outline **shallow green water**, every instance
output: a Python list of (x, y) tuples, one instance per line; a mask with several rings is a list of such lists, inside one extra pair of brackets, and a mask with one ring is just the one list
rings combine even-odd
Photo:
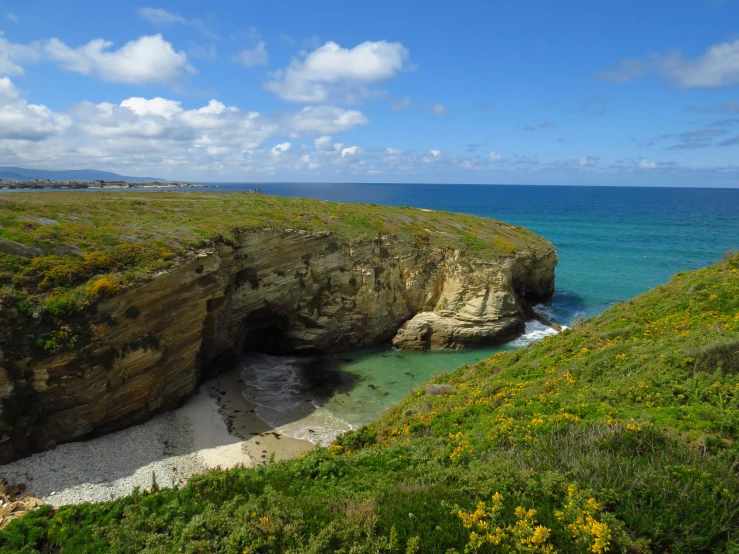
[[(668, 280), (674, 273), (715, 263), (728, 249), (739, 249), (739, 189), (696, 189), (592, 187), (336, 184), (264, 184), (260, 186), (266, 194), (313, 197), (327, 200), (413, 206), (488, 216), (526, 227), (549, 239), (557, 250), (560, 262), (556, 270), (556, 290), (553, 300), (537, 308), (551, 319), (566, 326), (581, 317), (595, 316), (617, 302), (626, 300)], [(458, 353), (398, 353), (383, 349), (347, 353), (324, 360), (319, 382), (309, 377), (297, 359), (262, 357), (257, 366), (246, 371), (250, 390), (244, 393), (260, 399), (260, 416), (290, 435), (322, 442), (339, 432), (370, 421), (436, 373), (490, 356), (501, 348), (496, 348)], [(255, 187), (251, 184), (214, 187), (213, 192)], [(521, 341), (502, 347), (515, 348)]]

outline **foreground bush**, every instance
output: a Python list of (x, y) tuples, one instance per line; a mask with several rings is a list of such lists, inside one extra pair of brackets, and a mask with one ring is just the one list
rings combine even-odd
[(441, 375), (428, 387), (422, 387), (377, 421), (297, 460), (272, 464), (262, 469), (215, 472), (191, 480), (185, 488), (141, 492), (111, 503), (40, 509), (10, 524), (0, 535), (0, 552), (128, 553), (271, 552), (739, 552), (739, 366), (739, 256), (733, 256), (716, 266), (675, 276), (669, 283), (540, 343)]

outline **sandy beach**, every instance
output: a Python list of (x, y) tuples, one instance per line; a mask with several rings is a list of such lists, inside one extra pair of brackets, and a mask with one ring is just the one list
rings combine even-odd
[(136, 488), (151, 488), (153, 478), (161, 488), (185, 483), (189, 477), (215, 468), (252, 467), (267, 463), (273, 455), (276, 461), (293, 458), (315, 447), (311, 442), (279, 435), (254, 414), (255, 407), (242, 396), (244, 386), (238, 369), (204, 383), (197, 394), (177, 410), (156, 416), (146, 423), (94, 439), (61, 445), (54, 449), (0, 467), (0, 475), (12, 484), (24, 483), (29, 493), (52, 505), (104, 501), (130, 494)]

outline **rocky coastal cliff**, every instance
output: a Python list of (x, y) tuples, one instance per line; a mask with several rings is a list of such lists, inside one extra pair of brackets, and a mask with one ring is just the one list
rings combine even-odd
[[(428, 239), (408, 241), (399, 233), (377, 233), (352, 242), (329, 227), (325, 229), (235, 229), (229, 241), (217, 240), (193, 250), (151, 277), (101, 297), (82, 314), (89, 322), (90, 335), (85, 343), (45, 354), (10, 358), (7, 351), (0, 380), (3, 415), (0, 427), (0, 464), (59, 443), (116, 430), (144, 420), (155, 413), (174, 408), (193, 394), (204, 375), (225, 368), (244, 349), (274, 352), (331, 352), (390, 341), (400, 349), (460, 348), (506, 341), (523, 332), (527, 305), (552, 295), (557, 257), (552, 245), (530, 233), (506, 253), (475, 255), (466, 249)], [(512, 233), (516, 228), (495, 222)]]

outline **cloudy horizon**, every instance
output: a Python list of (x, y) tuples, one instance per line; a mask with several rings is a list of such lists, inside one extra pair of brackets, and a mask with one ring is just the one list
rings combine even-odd
[[(413, 13), (411, 2), (401, 7), (381, 2), (370, 8), (351, 7), (338, 14), (339, 3), (324, 3), (314, 12), (300, 3), (249, 10), (242, 6), (206, 6), (193, 2), (165, 2), (147, 7), (128, 2), (85, 9), (46, 3), (42, 11), (11, 0), (0, 22), (0, 165), (59, 170), (86, 168), (170, 179), (220, 181), (301, 181), (544, 184), (739, 187), (739, 45), (734, 28), (739, 12), (736, 1), (708, 2), (695, 10), (677, 6), (667, 14), (644, 8), (638, 21), (625, 17), (630, 3), (579, 11), (537, 3), (537, 9), (463, 2), (453, 12)], [(688, 37), (682, 30), (690, 23), (695, 29)]]

